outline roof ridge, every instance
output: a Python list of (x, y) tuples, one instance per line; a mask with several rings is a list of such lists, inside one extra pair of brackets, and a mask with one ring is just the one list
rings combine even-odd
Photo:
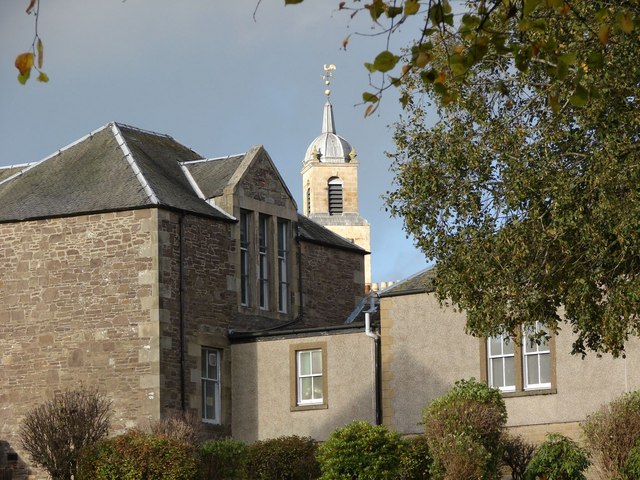
[(142, 133), (158, 136), (170, 139), (175, 140), (171, 135), (163, 133), (156, 132), (151, 130), (144, 129), (131, 125), (119, 122), (111, 122), (111, 125), (115, 126), (119, 128), (122, 127), (136, 131)]
[(132, 153), (129, 149), (119, 128), (120, 124), (113, 122), (111, 125), (111, 130), (119, 147), (123, 153), (123, 157), (128, 163), (152, 204), (159, 204), (160, 202), (157, 196), (147, 181), (135, 160)]

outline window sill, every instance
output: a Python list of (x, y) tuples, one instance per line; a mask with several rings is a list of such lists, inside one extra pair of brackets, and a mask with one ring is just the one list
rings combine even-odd
[(300, 411), (317, 410), (328, 409), (328, 404), (324, 403), (321, 403), (317, 404), (299, 405), (291, 406), (290, 411)]
[(502, 396), (505, 398), (518, 397), (534, 396), (541, 395), (546, 395), (557, 394), (557, 388), (550, 388), (548, 389), (526, 390), (521, 391), (509, 392), (502, 392)]

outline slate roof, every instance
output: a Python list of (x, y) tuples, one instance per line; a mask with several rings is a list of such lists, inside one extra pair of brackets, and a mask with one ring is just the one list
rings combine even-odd
[(202, 159), (200, 155), (168, 136), (142, 130), (116, 123), (112, 123), (105, 126), (41, 161), (18, 168), (14, 167), (0, 168), (0, 222), (133, 209), (145, 207), (168, 207), (229, 221), (234, 219), (203, 199), (182, 169), (180, 162), (185, 162)]
[(431, 266), (405, 279), (398, 282), (386, 289), (379, 292), (378, 297), (387, 297), (411, 294), (428, 293), (435, 291), (436, 267)]
[(301, 239), (309, 242), (341, 249), (355, 251), (364, 254), (370, 253), (362, 248), (303, 215), (298, 214), (298, 224), (299, 230), (298, 234)]
[(184, 165), (189, 171), (196, 182), (197, 182), (206, 198), (214, 198), (222, 195), (224, 187), (227, 186), (231, 178), (238, 168), (245, 157), (245, 153), (221, 158), (198, 160), (184, 163)]

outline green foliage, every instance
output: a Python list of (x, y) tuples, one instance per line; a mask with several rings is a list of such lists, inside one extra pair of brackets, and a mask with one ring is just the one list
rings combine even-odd
[[(461, 29), (454, 35), (431, 32), (440, 39), (428, 47), (417, 45), (414, 54), (426, 61), (424, 68), (403, 77), (404, 118), (395, 128), (396, 153), (392, 154), (396, 187), (386, 198), (391, 213), (404, 219), (405, 230), (414, 237), (428, 258), (437, 261), (436, 294), (467, 313), (467, 331), (481, 337), (514, 333), (539, 321), (552, 335), (563, 322), (578, 334), (572, 352), (582, 354), (590, 351), (622, 355), (627, 337), (640, 334), (640, 185), (640, 81), (640, 62), (628, 62), (639, 52), (640, 40), (634, 26), (640, 15), (640, 3), (598, 0), (587, 2), (541, 2), (525, 10), (523, 2), (470, 2), (473, 8), (487, 7), (488, 19), (476, 11), (462, 17)], [(627, 34), (621, 18), (633, 18), (634, 34)], [(438, 109), (438, 119), (430, 108), (430, 100)], [(459, 43), (459, 35), (469, 36), (468, 43)], [(600, 38), (601, 27), (608, 37)], [(454, 77), (465, 81), (450, 83)]]
[(118, 436), (103, 440), (84, 451), (78, 470), (77, 480), (195, 480), (198, 476), (198, 459), (193, 447), (174, 438), (161, 435), (146, 434), (135, 430)]
[(628, 457), (622, 470), (623, 478), (626, 480), (632, 480), (640, 478), (640, 444), (635, 447), (629, 451)]
[(552, 433), (547, 436), (547, 440), (537, 448), (525, 472), (525, 480), (535, 480), (538, 478), (543, 478), (547, 480), (585, 480), (586, 478), (583, 472), (589, 467), (590, 463), (587, 452), (570, 439), (559, 434)]
[(525, 471), (536, 449), (534, 445), (527, 442), (520, 436), (513, 436), (506, 434), (502, 438), (503, 450), (503, 456), (502, 460), (504, 465), (508, 466), (511, 470), (512, 480), (524, 480)]
[(621, 476), (629, 458), (631, 450), (640, 443), (640, 391), (635, 391), (623, 395), (606, 405), (602, 406), (599, 410), (588, 416), (582, 426), (585, 436), (587, 445), (595, 458), (601, 463), (602, 468), (613, 478)]
[(411, 437), (406, 440), (400, 456), (399, 472), (397, 476), (398, 480), (428, 480), (431, 478), (430, 471), (432, 463), (431, 453), (430, 455), (427, 439), (423, 434), (419, 436)]
[(423, 410), (423, 421), (426, 436), (433, 460), (432, 472), (434, 478), (451, 480), (460, 478), (488, 480), (498, 478), (501, 456), (501, 439), (507, 418), (506, 408), (500, 392), (474, 380), (474, 379), (458, 381), (450, 392), (432, 402)]
[(228, 480), (243, 480), (247, 478), (248, 447), (244, 442), (229, 438), (218, 440), (211, 440), (204, 443), (200, 449), (200, 457), (203, 474), (203, 479)]
[(82, 449), (93, 444), (108, 434), (111, 403), (95, 390), (82, 388), (78, 390), (71, 390), (58, 394), (53, 399), (42, 404), (29, 412), (20, 425), (20, 437), (23, 448), (29, 453), (34, 462), (48, 472), (53, 480), (71, 480), (76, 473), (78, 460)]
[(393, 432), (381, 425), (374, 426), (365, 421), (355, 421), (345, 426), (335, 430), (319, 448), (318, 457), (321, 466), (322, 480), (368, 480), (391, 479), (397, 478), (403, 444), (401, 437), (397, 432)]
[(249, 479), (254, 480), (312, 480), (319, 477), (319, 466), (316, 459), (317, 443), (311, 438), (292, 435), (256, 442), (249, 447), (249, 457), (248, 461)]

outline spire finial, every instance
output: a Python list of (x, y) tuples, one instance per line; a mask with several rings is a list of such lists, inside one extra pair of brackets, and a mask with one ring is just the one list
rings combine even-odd
[(328, 99), (331, 93), (331, 91), (329, 87), (331, 83), (330, 79), (333, 77), (333, 71), (336, 70), (336, 66), (333, 64), (324, 64), (324, 72), (325, 72), (322, 76), (325, 82), (325, 86), (327, 87), (325, 90), (325, 94), (327, 98)]

